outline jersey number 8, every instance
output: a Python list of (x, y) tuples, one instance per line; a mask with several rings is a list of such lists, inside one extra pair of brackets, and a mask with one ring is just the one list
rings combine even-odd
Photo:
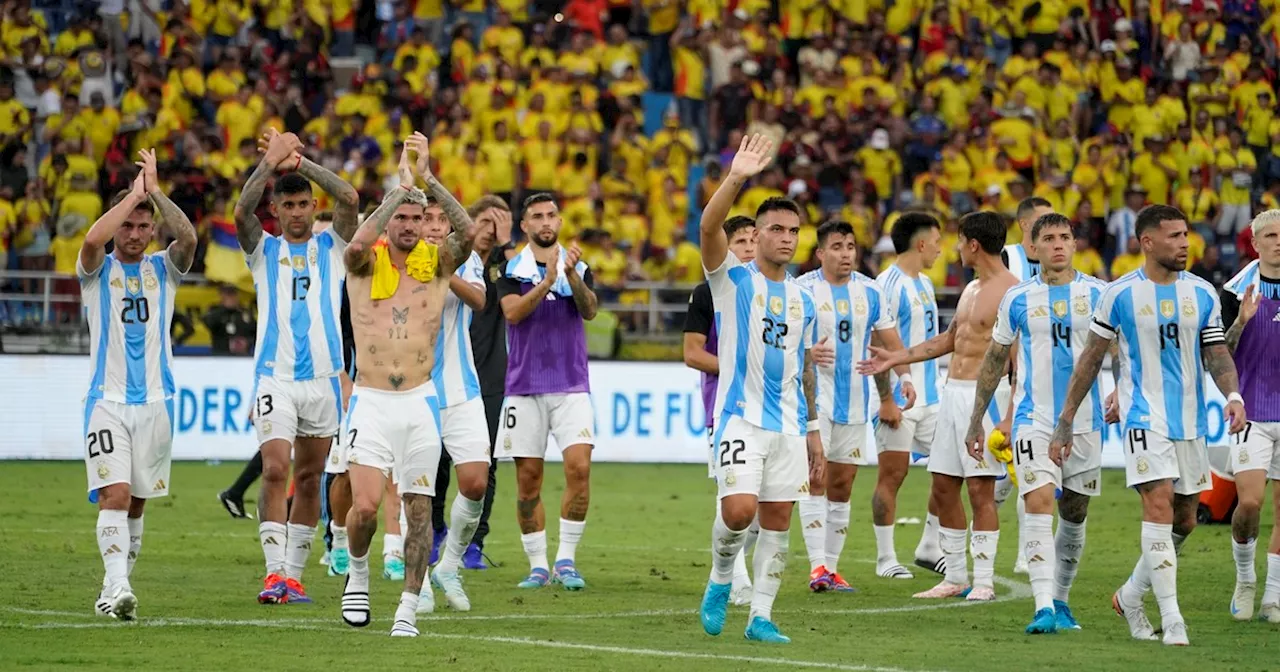
[(788, 332), (788, 324), (784, 321), (776, 321), (767, 316), (763, 318), (764, 324), (764, 328), (762, 331), (762, 340), (765, 345), (775, 348), (781, 349), (785, 348), (785, 338)]
[(851, 340), (852, 324), (850, 320), (845, 319), (839, 321), (837, 327), (838, 339), (843, 343), (847, 343)]

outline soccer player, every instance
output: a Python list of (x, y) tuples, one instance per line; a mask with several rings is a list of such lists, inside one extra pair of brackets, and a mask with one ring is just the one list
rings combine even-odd
[[(1068, 597), (1084, 547), (1086, 517), (1090, 498), (1100, 494), (1102, 402), (1097, 382), (1089, 389), (1087, 401), (1092, 412), (1075, 420), (1072, 456), (1060, 468), (1049, 459), (1049, 436), (1065, 398), (1066, 383), (1087, 340), (1091, 316), (1106, 283), (1072, 269), (1075, 240), (1070, 219), (1053, 212), (1040, 217), (1030, 228), (1034, 251), (1042, 262), (1040, 273), (1010, 289), (1000, 304), (991, 344), (982, 363), (974, 405), (965, 442), (971, 455), (979, 453), (985, 437), (984, 424), (992, 398), (1006, 371), (1014, 344), (1018, 343), (1018, 381), (1013, 396), (1012, 441), (1021, 497), (1026, 503), (1024, 542), (1018, 554), (1027, 557), (1035, 607), (1033, 622), (1025, 628), (1028, 634), (1051, 633), (1059, 629), (1079, 629), (1068, 605)], [(1053, 533), (1054, 499), (1058, 489), (1062, 495), (1057, 504), (1060, 520), (1056, 539)]]
[[(1016, 219), (1023, 236), (1021, 243), (1006, 245), (1002, 252), (1002, 261), (1019, 281), (1027, 281), (1041, 272), (1041, 261), (1034, 243), (1032, 232), (1035, 223), (1043, 216), (1054, 212), (1050, 202), (1040, 197), (1031, 197), (1020, 201), (1016, 211)], [(1025, 513), (1025, 499), (1019, 496), (1016, 503), (1018, 520), (1018, 544), (1016, 548), (1014, 574), (1028, 574), (1027, 560), (1022, 551), (1026, 547), (1023, 529)], [(1002, 477), (997, 480), (996, 491), (996, 500), (998, 505), (1002, 504), (1015, 487), (1010, 478)]]
[(755, 558), (753, 595), (745, 635), (748, 640), (781, 643), (789, 642), (772, 621), (771, 611), (785, 568), (791, 515), (794, 503), (824, 479), (821, 442), (816, 411), (816, 371), (811, 349), (816, 343), (816, 316), (811, 295), (787, 275), (800, 230), (800, 208), (782, 197), (766, 199), (757, 209), (757, 257), (747, 266), (728, 252), (728, 240), (721, 225), (744, 183), (770, 164), (772, 141), (758, 133), (743, 140), (726, 176), (707, 205), (701, 218), (702, 256), (719, 316), (719, 386), (715, 400), (719, 418), (715, 428), (716, 461), (720, 511), (713, 526), (712, 569), (699, 612), (704, 631), (713, 636), (722, 632), (730, 596), (734, 562), (745, 541), (748, 527), (759, 514), (760, 532)]
[[(455, 465), (458, 491), (452, 506), (451, 519), (440, 560), (430, 582), (443, 591), (450, 606), (457, 611), (470, 611), (470, 604), (458, 574), (461, 558), (475, 532), (482, 510), (487, 485), (490, 460), (485, 411), (471, 347), (470, 328), (473, 311), (483, 310), (486, 300), (481, 256), (473, 250), (449, 278), (450, 291), (446, 294), (431, 376), (440, 413), (440, 429), (444, 446)], [(431, 199), (424, 210), (422, 237), (430, 245), (443, 246), (451, 232), (452, 224), (439, 203)], [(418, 611), (434, 601), (430, 586), (424, 585)], [(477, 226), (465, 232), (471, 244), (479, 230)]]
[[(347, 455), (353, 503), (347, 518), (351, 560), (341, 602), (342, 620), (349, 625), (360, 628), (370, 623), (368, 554), (387, 477), (398, 482), (406, 517), (404, 586), (390, 633), (395, 637), (416, 637), (417, 610), (431, 544), (430, 515), (434, 479), (441, 449), (440, 409), (431, 378), (446, 295), (455, 271), (471, 256), (470, 239), (471, 220), (464, 209), (430, 172), (428, 139), (416, 132), (405, 141), (398, 165), (399, 184), (361, 225), (346, 250), (347, 282), (357, 347), (358, 375), (349, 404), (343, 437), (348, 443)], [(451, 233), (439, 248), (421, 239), (426, 197), (412, 185), (419, 175), (453, 227)], [(416, 153), (416, 165), (410, 165), (409, 153)]]
[[(1259, 256), (1223, 287), (1221, 295), (1223, 323), (1230, 325), (1224, 337), (1233, 354), (1239, 374), (1241, 394), (1250, 409), (1250, 419), (1242, 433), (1236, 435), (1232, 464), (1238, 500), (1232, 520), (1233, 550), (1237, 571), (1236, 586), (1230, 608), (1233, 619), (1247, 621), (1253, 617), (1257, 578), (1254, 565), (1260, 513), (1268, 479), (1280, 484), (1280, 410), (1274, 402), (1275, 394), (1272, 381), (1280, 380), (1274, 354), (1280, 347), (1280, 265), (1280, 210), (1267, 210), (1252, 220), (1253, 244)], [(1259, 613), (1260, 620), (1280, 624), (1280, 515), (1277, 516), (1268, 550), (1266, 583)]]
[[(708, 478), (715, 479), (714, 414), (719, 368), (714, 304), (709, 283), (705, 281), (697, 286), (691, 295), (684, 328), (683, 353), (686, 365), (702, 373), (702, 396), (708, 440)], [(730, 252), (745, 264), (755, 259), (756, 232), (754, 219), (744, 216), (736, 216), (728, 219), (723, 226)], [(746, 560), (758, 538), (759, 530), (758, 522), (753, 522), (749, 530), (747, 540), (735, 560), (731, 600), (735, 605), (744, 606), (751, 602), (751, 582)]]
[[(159, 189), (154, 149), (140, 151), (139, 172), (130, 189), (115, 195), (110, 208), (88, 230), (77, 260), (77, 272), (90, 331), (91, 376), (84, 408), (88, 490), (97, 492), (98, 514), (96, 535), (104, 571), (103, 585), (95, 604), (95, 613), (124, 620), (135, 619), (137, 603), (129, 578), (142, 544), (144, 509), (148, 499), (167, 496), (169, 488), (175, 388), (169, 336), (178, 284), (191, 266), (197, 246), (197, 234), (187, 216)], [(145, 254), (158, 218), (175, 239), (163, 253)], [(106, 254), (106, 244), (113, 243), (112, 254)]]
[[(819, 591), (854, 592), (852, 588), (838, 572), (838, 561), (846, 539), (849, 521), (851, 489), (859, 466), (868, 464), (866, 442), (870, 382), (853, 370), (855, 362), (867, 356), (867, 345), (874, 342), (896, 350), (902, 348), (892, 315), (885, 304), (879, 284), (855, 271), (857, 246), (851, 224), (841, 221), (828, 221), (818, 228), (816, 253), (821, 267), (796, 280), (810, 291), (817, 309), (819, 339), (835, 343), (835, 366), (817, 366), (819, 395), (817, 404), (820, 433), (825, 450), (825, 482), (811, 484), (810, 494), (799, 503), (802, 533), (810, 563), (810, 590)], [(892, 398), (887, 373), (876, 377), (877, 389), (884, 398)], [(899, 370), (905, 375), (909, 367), (902, 365)]]
[[(918, 593), (913, 597), (929, 599), (966, 595), (970, 601), (994, 600), (994, 563), (1000, 533), (994, 494), (996, 478), (1006, 472), (984, 445), (977, 455), (971, 455), (964, 444), (970, 413), (975, 404), (977, 375), (991, 340), (991, 333), (1000, 299), (1018, 281), (1004, 266), (999, 255), (1006, 228), (1002, 217), (992, 211), (973, 212), (960, 220), (959, 247), (962, 264), (976, 271), (978, 278), (965, 286), (948, 331), (908, 350), (892, 352), (871, 346), (873, 360), (860, 363), (859, 371), (865, 374), (883, 373), (890, 366), (919, 362), (951, 354), (946, 385), (941, 393), (936, 435), (928, 467), (933, 476), (931, 499), (937, 507), (945, 572), (943, 581), (930, 590)], [(961, 498), (961, 487), (966, 485), (973, 514), (972, 555), (974, 559), (973, 586), (970, 590), (965, 546), (967, 522)], [(1003, 382), (999, 395), (988, 407), (988, 420), (1008, 432), (1008, 384)]]
[[(517, 482), (517, 517), (531, 573), (517, 585), (522, 588), (539, 588), (554, 580), (569, 590), (583, 590), (585, 582), (575, 565), (576, 548), (584, 532), (589, 504), (590, 455), (594, 444), (594, 417), (589, 392), (589, 378), (584, 321), (594, 319), (598, 307), (591, 274), (576, 244), (565, 250), (557, 243), (562, 221), (558, 207), (550, 193), (530, 195), (523, 203), (520, 225), (530, 243), (507, 263), (497, 291), (508, 326), (509, 356), (505, 399), (498, 439), (502, 456), (515, 458)], [(566, 481), (560, 512), (559, 544), (553, 572), (548, 568), (544, 510), (541, 497), (545, 453), (549, 434), (561, 450)]]
[[(258, 600), (261, 604), (310, 603), (301, 582), (320, 511), (320, 480), (325, 458), (338, 428), (342, 402), (339, 375), (343, 368), (343, 354), (338, 323), (344, 268), (343, 252), (357, 225), (358, 192), (342, 179), (301, 155), (302, 144), (294, 134), (265, 133), (265, 155), (244, 186), (235, 212), (238, 240), (245, 253), (257, 287), (258, 329), (256, 344), (255, 426), (263, 458), (262, 488), (258, 504), (259, 531), (267, 572)], [(312, 230), (316, 202), (311, 189), (313, 180), (335, 199), (333, 227), (315, 236)], [(255, 212), (270, 178), (276, 174), (270, 210), (280, 221), (282, 235), (265, 235)], [(296, 490), (292, 508), (285, 508), (291, 453)]]
[(1095, 311), (1089, 339), (1076, 363), (1050, 445), (1050, 458), (1061, 467), (1072, 455), (1076, 412), (1091, 390), (1110, 342), (1118, 339), (1120, 356), (1119, 403), (1124, 433), (1127, 486), (1136, 488), (1142, 500), (1141, 555), (1129, 579), (1113, 596), (1113, 608), (1127, 620), (1132, 638), (1152, 641), (1157, 637), (1141, 606), (1147, 589), (1153, 590), (1161, 612), (1165, 645), (1188, 645), (1188, 634), (1177, 600), (1177, 552), (1195, 525), (1200, 492), (1211, 487), (1204, 436), (1207, 430), (1204, 379), (1206, 369), (1228, 400), (1224, 412), (1231, 434), (1242, 433), (1246, 423), (1244, 404), (1237, 385), (1237, 374), (1222, 328), (1219, 299), (1212, 285), (1185, 271), (1188, 246), (1186, 217), (1177, 208), (1155, 204), (1140, 211), (1134, 229), (1146, 259), (1143, 267), (1108, 284)]
[(1034, 196), (1023, 200), (1018, 204), (1016, 211), (1016, 220), (1022, 233), (1022, 239), (1020, 243), (1005, 245), (1001, 253), (1002, 262), (1020, 282), (1028, 280), (1041, 272), (1041, 262), (1034, 244), (1034, 238), (1032, 232), (1034, 225), (1040, 217), (1054, 212), (1051, 203), (1046, 199)]
[[(890, 395), (882, 395), (874, 421), (879, 463), (876, 486), (871, 499), (873, 526), (877, 548), (876, 575), (883, 578), (913, 579), (912, 572), (898, 562), (894, 541), (897, 495), (908, 472), (912, 451), (927, 455), (934, 440), (939, 398), (937, 384), (937, 362), (925, 361), (909, 367), (906, 373), (899, 374)], [(941, 253), (940, 224), (932, 216), (922, 213), (906, 213), (894, 223), (891, 235), (897, 257), (894, 263), (877, 277), (887, 311), (898, 326), (899, 340), (908, 348), (920, 344), (937, 335), (937, 304), (931, 280), (922, 273), (936, 262)], [(938, 539), (938, 519), (931, 499), (923, 532), (914, 554), (915, 564), (935, 572), (942, 572), (944, 561)], [(913, 382), (917, 375), (921, 384), (919, 397)], [(877, 382), (877, 391), (885, 389)]]

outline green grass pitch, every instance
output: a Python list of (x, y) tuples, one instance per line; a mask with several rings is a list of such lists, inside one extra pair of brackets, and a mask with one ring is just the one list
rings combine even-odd
[[(600, 464), (594, 467), (591, 515), (577, 558), (588, 590), (571, 594), (555, 587), (523, 592), (514, 586), (527, 569), (514, 520), (513, 468), (503, 463), (488, 552), (502, 567), (463, 574), (474, 609), (468, 614), (450, 614), (439, 594), (437, 613), (419, 620), (420, 638), (394, 641), (386, 635), (401, 587), (375, 577), (372, 587), (375, 622), (361, 631), (345, 627), (337, 614), (341, 580), (327, 577), (316, 553), (304, 579), (314, 605), (263, 607), (255, 602), (263, 571), (255, 521), (231, 521), (213, 496), (233, 478), (239, 465), (175, 464), (172, 497), (155, 502), (147, 513), (143, 550), (132, 581), (140, 602), (140, 621), (120, 624), (91, 614), (102, 572), (93, 536), (94, 508), (85, 501), (83, 465), (76, 463), (4, 463), (0, 467), (7, 491), (0, 504), (6, 548), (0, 556), (0, 670), (245, 670), (441, 669), (446, 670), (987, 670), (1280, 670), (1280, 632), (1268, 623), (1235, 623), (1227, 613), (1235, 576), (1227, 526), (1203, 526), (1182, 548), (1178, 592), (1193, 646), (1176, 649), (1130, 640), (1124, 621), (1110, 610), (1110, 596), (1128, 575), (1138, 552), (1139, 502), (1117, 470), (1106, 472), (1104, 494), (1090, 513), (1086, 551), (1070, 601), (1084, 631), (1033, 637), (1022, 634), (1033, 608), (1025, 578), (1011, 575), (1016, 536), (1013, 505), (1003, 507), (996, 603), (924, 602), (909, 598), (938, 580), (922, 569), (912, 581), (889, 581), (873, 577), (874, 544), (867, 505), (875, 470), (864, 469), (855, 483), (853, 517), (841, 571), (860, 591), (857, 595), (808, 594), (805, 553), (798, 529), (792, 535), (789, 566), (774, 612), (781, 629), (795, 640), (787, 647), (744, 642), (745, 608), (732, 607), (724, 634), (714, 639), (701, 632), (696, 612), (709, 570), (709, 527), (714, 489), (702, 466)], [(928, 474), (914, 468), (902, 494), (899, 516), (923, 516)], [(921, 527), (907, 524), (896, 531), (900, 559), (909, 560)], [(543, 501), (558, 503), (564, 478), (549, 464)], [(1272, 525), (1264, 521), (1259, 551), (1259, 583), (1265, 580), (1265, 543)], [(549, 546), (554, 554), (557, 512), (549, 506)], [(1158, 626), (1158, 611), (1150, 598), (1147, 611)]]

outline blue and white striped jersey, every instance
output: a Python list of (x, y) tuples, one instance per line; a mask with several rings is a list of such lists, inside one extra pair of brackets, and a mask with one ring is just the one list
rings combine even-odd
[[(444, 408), (465, 402), (480, 395), (481, 391), (475, 366), (470, 334), (473, 310), (451, 290), (446, 296), (439, 334), (437, 338), (434, 363), (431, 375), (440, 407)], [(454, 272), (466, 282), (484, 291), (483, 263), (478, 253), (473, 251), (469, 259)]]
[(837, 424), (863, 424), (867, 422), (871, 391), (870, 377), (858, 375), (854, 369), (855, 362), (866, 359), (873, 330), (886, 330), (894, 327), (894, 320), (885, 308), (880, 286), (868, 277), (855, 272), (846, 284), (832, 285), (819, 269), (802, 276), (796, 281), (809, 290), (817, 307), (818, 323), (818, 339), (829, 338), (835, 349), (835, 364), (832, 368), (818, 367), (818, 409), (820, 414), (829, 417)]
[(338, 321), (345, 273), (343, 254), (347, 243), (331, 230), (327, 229), (304, 242), (291, 243), (278, 236), (263, 235), (254, 251), (246, 256), (257, 291), (258, 326), (255, 375), (273, 377), (279, 380), (303, 381), (334, 376), (343, 370), (342, 344)]
[[(895, 264), (878, 276), (877, 281), (882, 288), (885, 310), (897, 325), (904, 348), (911, 348), (924, 342), (938, 334), (938, 322), (936, 297), (931, 280), (923, 274), (912, 277)], [(910, 364), (910, 372), (917, 396), (915, 407), (931, 406), (939, 403), (938, 380), (938, 364), (936, 359)], [(895, 401), (902, 407), (906, 402), (895, 374), (894, 391)]]
[(1040, 262), (1030, 260), (1023, 245), (1019, 243), (1007, 245), (1002, 249), (1002, 258), (1010, 272), (1021, 281), (1026, 281), (1037, 275), (1040, 271)]
[(1180, 272), (1175, 282), (1167, 285), (1156, 284), (1140, 269), (1118, 279), (1106, 287), (1096, 308), (1091, 331), (1109, 340), (1119, 338), (1121, 376), (1117, 383), (1123, 429), (1148, 429), (1173, 440), (1187, 440), (1203, 437), (1207, 431), (1207, 419), (1204, 374), (1201, 358), (1202, 344), (1222, 343), (1224, 339), (1219, 300), (1213, 285), (1188, 272)]
[[(734, 415), (759, 428), (790, 435), (804, 435), (809, 417), (801, 378), (806, 350), (816, 345), (817, 324), (813, 300), (810, 293), (790, 278), (780, 282), (771, 281), (729, 253), (719, 268), (707, 272), (716, 312), (720, 371), (715, 417)], [(723, 419), (715, 424), (724, 427)]]
[[(1013, 428), (1026, 427), (1052, 432), (1066, 400), (1069, 380), (1087, 341), (1093, 314), (1107, 283), (1078, 271), (1070, 283), (1054, 286), (1044, 283), (1039, 275), (1011, 288), (1002, 299), (992, 337), (994, 342), (1007, 346), (1018, 343), (1018, 381), (1013, 393), (1014, 413)], [(1095, 380), (1076, 417), (1073, 433), (1101, 431), (1104, 425), (1100, 384)]]
[(143, 404), (171, 399), (175, 393), (170, 336), (176, 290), (184, 273), (173, 264), (166, 250), (157, 254), (145, 255), (139, 263), (127, 265), (108, 253), (99, 269), (87, 273), (77, 258), (77, 269), (86, 319), (90, 328), (90, 356), (92, 373), (87, 398), (130, 404)]

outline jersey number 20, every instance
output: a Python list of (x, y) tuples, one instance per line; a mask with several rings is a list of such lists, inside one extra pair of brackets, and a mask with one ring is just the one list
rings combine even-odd
[(146, 297), (125, 297), (123, 300), (123, 308), (121, 314), (121, 322), (125, 324), (144, 323), (148, 322), (150, 314), (149, 307), (149, 303)]

